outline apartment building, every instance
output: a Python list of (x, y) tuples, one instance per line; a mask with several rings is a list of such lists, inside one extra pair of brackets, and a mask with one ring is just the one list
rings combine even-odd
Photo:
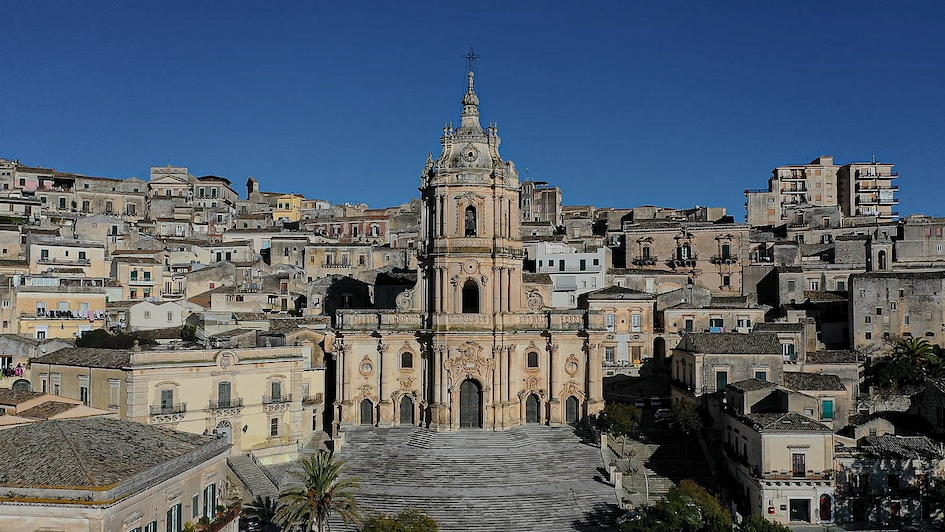
[(22, 334), (40, 340), (51, 338), (72, 339), (87, 331), (106, 326), (106, 317), (107, 279), (79, 277), (63, 278), (47, 274), (43, 275), (17, 275), (3, 279), (0, 294), (3, 303), (0, 313), (2, 317), (2, 332)]
[(769, 181), (767, 190), (746, 190), (747, 223), (753, 227), (764, 226), (777, 226), (789, 222), (788, 214), (792, 208), (803, 205), (820, 206), (830, 206), (839, 204), (838, 174), (841, 167), (835, 164), (833, 156), (821, 156), (806, 165), (788, 165), (775, 168)]
[(105, 248), (105, 242), (100, 242), (57, 238), (47, 235), (28, 235), (27, 240), (26, 252), (30, 267), (30, 273), (35, 274), (43, 273), (50, 268), (61, 267), (75, 268), (82, 271), (83, 276), (98, 278), (106, 277), (110, 270), (110, 263), (106, 261)]
[(900, 201), (896, 197), (899, 187), (893, 181), (899, 177), (898, 173), (893, 171), (894, 165), (889, 163), (878, 163), (874, 162), (852, 163), (843, 166), (837, 171), (838, 191), (838, 201), (845, 216), (876, 216), (881, 222), (899, 219), (899, 212), (895, 210)]
[(662, 339), (655, 334), (654, 322), (656, 318), (656, 295), (654, 294), (617, 286), (611, 286), (586, 293), (580, 296), (579, 308), (598, 311), (604, 315), (606, 334), (602, 345), (605, 376), (610, 376), (618, 372), (622, 368), (632, 368), (631, 373), (638, 372), (645, 360), (665, 354), (665, 346)]
[(520, 206), (522, 222), (536, 222), (549, 223), (556, 227), (563, 225), (562, 191), (558, 186), (550, 185), (544, 181), (536, 181), (526, 180), (521, 182)]
[(677, 400), (694, 400), (706, 395), (724, 391), (728, 383), (754, 379), (776, 383), (783, 382), (783, 365), (781, 347), (776, 334), (751, 332), (746, 334), (734, 333), (696, 333), (684, 334), (682, 340), (672, 351), (671, 376), (673, 397)]
[(609, 249), (601, 246), (547, 242), (526, 243), (526, 257), (535, 263), (535, 273), (550, 275), (553, 282), (553, 292), (551, 306), (555, 308), (577, 308), (578, 296), (605, 287), (605, 273), (609, 260)]

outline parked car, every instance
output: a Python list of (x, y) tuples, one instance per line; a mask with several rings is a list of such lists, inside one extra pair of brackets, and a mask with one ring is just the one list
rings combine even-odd
[(650, 403), (653, 408), (658, 408), (661, 404), (661, 398), (655, 395), (650, 397)]
[(634, 405), (636, 407), (641, 409), (646, 407), (646, 404), (643, 398), (639, 398), (635, 400)]
[(661, 408), (655, 411), (654, 418), (654, 423), (665, 423), (669, 421), (672, 417), (672, 411), (667, 408)]

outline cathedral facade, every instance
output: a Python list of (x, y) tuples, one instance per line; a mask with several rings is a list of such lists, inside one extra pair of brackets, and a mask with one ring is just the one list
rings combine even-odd
[(441, 155), (435, 162), (430, 154), (421, 177), (421, 238), (416, 285), (396, 297), (396, 310), (338, 310), (336, 314), (334, 352), (336, 372), (335, 431), (345, 431), (360, 425), (425, 425), (440, 431), (467, 428), (503, 430), (529, 423), (553, 424), (574, 423), (602, 409), (602, 345), (606, 332), (602, 313), (583, 310), (550, 310), (547, 284), (522, 274), (523, 252), (519, 206), (519, 178), (514, 164), (499, 156), (500, 139), (495, 125), (482, 128), (479, 118), (479, 101), (470, 72), (460, 127), (444, 126)]

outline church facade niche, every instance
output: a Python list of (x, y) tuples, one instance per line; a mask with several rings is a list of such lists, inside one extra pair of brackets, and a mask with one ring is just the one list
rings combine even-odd
[[(501, 431), (530, 423), (553, 425), (579, 421), (602, 409), (602, 345), (606, 331), (603, 314), (593, 310), (547, 310), (538, 291), (524, 282), (522, 269), (524, 257), (519, 210), (520, 179), (514, 163), (502, 159), (497, 125), (480, 126), (478, 100), (471, 72), (459, 127), (444, 126), (439, 157), (428, 156), (421, 178), (421, 222), (416, 285), (398, 297), (397, 309), (337, 309), (335, 321), (336, 339), (332, 352), (336, 365), (335, 432), (354, 430), (363, 423), (386, 427), (411, 423), (447, 432), (464, 427)], [(404, 352), (415, 353), (410, 364), (404, 364)], [(417, 414), (412, 420), (408, 408)]]

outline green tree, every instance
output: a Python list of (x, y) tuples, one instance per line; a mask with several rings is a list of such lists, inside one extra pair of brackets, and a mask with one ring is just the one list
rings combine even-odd
[(156, 345), (156, 341), (134, 334), (118, 333), (113, 335), (103, 329), (96, 329), (89, 331), (85, 331), (75, 342), (76, 347), (104, 348), (105, 349), (129, 349), (133, 347), (137, 339), (139, 346)]
[(738, 528), (739, 532), (791, 532), (790, 528), (784, 525), (768, 520), (761, 516), (757, 515), (750, 515)]
[(709, 493), (700, 485), (690, 480), (684, 480), (677, 486), (672, 487), (665, 497), (657, 502), (655, 506), (646, 508), (638, 519), (629, 520), (620, 526), (626, 532), (732, 532), (733, 520), (731, 515), (714, 496)]
[(642, 415), (639, 409), (634, 406), (620, 403), (608, 403), (595, 420), (595, 424), (599, 430), (621, 439), (621, 455), (625, 453), (626, 438), (637, 434), (639, 428)]
[(408, 509), (401, 512), (396, 516), (387, 515), (383, 515), (374, 516), (365, 521), (361, 528), (361, 532), (438, 532), (440, 528), (437, 521), (422, 512), (412, 509)]
[(259, 521), (262, 532), (275, 532), (279, 530), (279, 526), (275, 523), (275, 518), (278, 508), (278, 501), (268, 496), (257, 496), (251, 504), (247, 505), (243, 512), (247, 516), (255, 516)]
[(688, 449), (690, 436), (697, 433), (702, 429), (703, 423), (699, 412), (693, 404), (686, 401), (681, 401), (673, 408), (672, 417), (670, 423), (671, 426), (684, 432), (687, 436), (684, 440)]
[(361, 523), (360, 510), (353, 494), (361, 487), (357, 478), (341, 479), (341, 473), (345, 470), (344, 461), (336, 460), (329, 451), (320, 451), (311, 457), (300, 462), (300, 470), (292, 470), (292, 475), (302, 481), (303, 486), (290, 488), (281, 492), (278, 497), (279, 507), (274, 520), (285, 528), (301, 527), (306, 532), (314, 530), (325, 532), (330, 516), (336, 513), (341, 516), (345, 523)]

